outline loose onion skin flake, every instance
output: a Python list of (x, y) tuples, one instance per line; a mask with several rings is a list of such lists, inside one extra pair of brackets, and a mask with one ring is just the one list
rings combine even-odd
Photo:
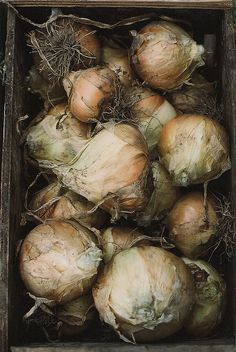
[(161, 162), (169, 172), (174, 184), (180, 186), (187, 186), (193, 184), (199, 184), (218, 177), (231, 167), (229, 153), (229, 141), (225, 129), (216, 121), (204, 115), (182, 115), (173, 119), (166, 124), (161, 131), (160, 138), (158, 144), (158, 150)]
[(161, 130), (166, 123), (177, 115), (175, 110), (169, 102), (164, 98), (155, 92), (150, 89), (139, 86), (135, 86), (137, 87), (132, 87), (127, 90), (127, 96), (132, 105), (131, 106), (131, 111), (133, 118), (136, 122), (139, 128), (144, 135), (147, 142), (148, 146), (150, 152), (156, 148), (159, 138)]
[(77, 298), (89, 291), (96, 277), (99, 264), (102, 259), (102, 252), (96, 245), (93, 233), (88, 230), (77, 223), (56, 221), (52, 221), (45, 224), (39, 225), (32, 230), (24, 240), (21, 248), (19, 257), (21, 278), (29, 292), (37, 298), (42, 298), (51, 301), (55, 304), (61, 304)]
[(138, 33), (134, 32), (134, 37), (130, 52), (130, 56), (131, 62), (138, 76), (153, 88), (158, 88), (167, 91), (178, 87), (188, 80), (194, 70), (198, 67), (203, 65), (204, 63), (201, 56), (204, 52), (204, 48), (196, 43), (182, 28), (172, 22), (162, 21), (152, 22), (141, 29)]
[(113, 256), (117, 254), (123, 250), (136, 246), (142, 246), (146, 245), (146, 246), (150, 244), (149, 238), (138, 231), (138, 229), (133, 229), (128, 227), (118, 226), (112, 226), (114, 227), (109, 227), (105, 229), (102, 233), (101, 244), (103, 252), (103, 258), (105, 263), (107, 263), (111, 260)]
[(196, 292), (196, 301), (192, 311), (185, 325), (185, 331), (187, 334), (196, 338), (202, 338), (210, 335), (221, 322), (225, 311), (226, 303), (226, 285), (223, 279), (215, 269), (207, 262), (200, 260), (194, 261), (187, 258), (182, 258), (191, 270), (194, 280)]
[(101, 118), (101, 114), (103, 110), (110, 101), (115, 93), (116, 75), (114, 71), (107, 67), (96, 67), (91, 69), (76, 71), (78, 72), (72, 72), (63, 80), (63, 84), (69, 99), (69, 109), (73, 115), (75, 117), (81, 121), (86, 123), (95, 122)]
[(198, 192), (190, 192), (177, 201), (167, 217), (167, 226), (170, 232), (174, 244), (184, 255), (190, 258), (196, 258), (204, 256), (212, 245), (212, 240), (213, 240), (218, 228), (218, 219), (214, 204), (210, 198), (207, 199), (205, 207), (204, 202), (204, 198), (202, 193)]
[(180, 189), (172, 185), (172, 181), (167, 171), (159, 162), (155, 161), (156, 162), (152, 162), (152, 167), (154, 182), (154, 189), (152, 194), (146, 207), (143, 212), (139, 213), (137, 217), (137, 221), (138, 225), (143, 226), (148, 226), (152, 223), (150, 222), (159, 220), (166, 215), (167, 211), (172, 208), (175, 203), (180, 195)]
[(30, 203), (29, 208), (31, 212), (43, 221), (48, 220), (63, 220), (72, 219), (79, 222), (82, 225), (88, 228), (94, 228), (99, 229), (103, 227), (106, 222), (108, 218), (108, 214), (99, 208), (89, 213), (94, 208), (94, 204), (90, 202), (83, 197), (71, 191), (65, 189), (58, 181), (49, 185), (38, 192), (34, 195)]
[(110, 263), (105, 268), (101, 274), (93, 290), (95, 305), (100, 314), (100, 318), (108, 324), (119, 334), (120, 338), (127, 342), (148, 342), (155, 341), (168, 336), (179, 330), (190, 313), (194, 300), (194, 287), (191, 273), (182, 260), (171, 253), (159, 248), (150, 246), (146, 247), (135, 247), (123, 251), (116, 255)]

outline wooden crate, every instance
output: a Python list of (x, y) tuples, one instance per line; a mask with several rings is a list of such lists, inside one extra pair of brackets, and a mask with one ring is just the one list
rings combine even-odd
[[(29, 65), (25, 48), (25, 41), (24, 32), (29, 29), (25, 23), (19, 20), (13, 10), (9, 9), (7, 21), (6, 63), (7, 81), (5, 92), (5, 109), (3, 127), (0, 206), (1, 212), (0, 245), (0, 352), (6, 352), (10, 350), (14, 352), (105, 352), (147, 352), (173, 352), (187, 352), (191, 351), (202, 352), (235, 352), (236, 314), (236, 259), (232, 260), (226, 267), (226, 279), (228, 287), (228, 311), (223, 325), (230, 327), (214, 339), (187, 341), (160, 342), (156, 344), (131, 346), (120, 342), (111, 342), (107, 343), (94, 341), (80, 342), (57, 344), (33, 343), (31, 337), (23, 337), (21, 320), (24, 312), (22, 291), (22, 287), (17, 270), (16, 247), (20, 232), (20, 220), (23, 203), (22, 191), (25, 187), (23, 179), (21, 150), (19, 144), (19, 136), (16, 129), (16, 121), (18, 117), (30, 112), (34, 108), (26, 90), (22, 88), (24, 84), (24, 77)], [(232, 170), (224, 179), (225, 187), (231, 189), (233, 207), (236, 212), (236, 70), (236, 59), (235, 28), (231, 11), (224, 6), (231, 6), (227, 1), (212, 1), (189, 2), (185, 1), (177, 2), (182, 6), (176, 6), (176, 1), (147, 1), (147, 5), (151, 5), (153, 9), (161, 7), (190, 7), (203, 6), (204, 2), (210, 8), (214, 2), (215, 10), (200, 9), (196, 10), (161, 9), (161, 13), (174, 16), (182, 14), (186, 18), (197, 23), (200, 17), (205, 19), (205, 27), (211, 26), (215, 31), (219, 45), (218, 58), (220, 65), (219, 71), (222, 88), (222, 100), (224, 108), (225, 123), (230, 134), (231, 144)], [(81, 4), (80, 8), (67, 9), (68, 12), (83, 11), (89, 17), (94, 15), (97, 19), (112, 17), (120, 16), (124, 16), (126, 10), (117, 8), (114, 4), (121, 4), (121, 1), (97, 1), (77, 1), (77, 4)], [(50, 13), (50, 8), (33, 8), (36, 2), (32, 1), (15, 0), (11, 3), (28, 6), (23, 13), (35, 20), (41, 20)], [(125, 6), (129, 7), (127, 14), (145, 12), (146, 2), (135, 0), (125, 2)], [(56, 5), (53, 1), (41, 1), (39, 5)], [(59, 3), (65, 6), (73, 3), (68, 1), (63, 1)], [(102, 4), (103, 9), (95, 9), (94, 4), (99, 8)], [(224, 8), (216, 10), (216, 6)]]

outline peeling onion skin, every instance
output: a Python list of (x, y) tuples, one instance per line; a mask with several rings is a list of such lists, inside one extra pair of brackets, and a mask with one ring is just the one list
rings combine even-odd
[(204, 205), (204, 198), (202, 193), (198, 192), (190, 192), (177, 201), (167, 217), (167, 227), (173, 242), (178, 249), (188, 258), (194, 258), (203, 257), (208, 251), (211, 246), (218, 228), (218, 219), (213, 203), (210, 198), (207, 198), (207, 214)]
[(110, 213), (114, 220), (127, 214), (131, 215), (145, 207), (153, 188), (153, 183), (151, 167), (148, 155), (147, 145), (140, 131), (133, 126), (124, 123), (116, 124), (108, 124), (103, 125), (104, 128), (93, 137), (87, 144), (75, 162), (69, 166), (61, 166), (54, 169), (54, 171), (61, 180), (64, 185), (71, 190), (81, 195), (96, 205), (99, 204), (101, 208)]
[(174, 185), (187, 187), (192, 184), (199, 184), (219, 177), (227, 170), (231, 167), (229, 152), (229, 141), (225, 129), (216, 121), (204, 115), (180, 115), (168, 122), (161, 131), (160, 138), (158, 144), (158, 150), (161, 162), (170, 174)]
[(102, 231), (102, 235), (101, 244), (103, 252), (103, 259), (106, 264), (111, 260), (113, 256), (117, 254), (123, 250), (130, 248), (134, 246), (146, 246), (150, 244), (150, 241), (148, 241), (147, 237), (140, 233), (137, 229), (133, 229), (128, 227), (118, 226), (112, 226), (114, 227), (109, 227)]
[(169, 336), (181, 329), (192, 308), (195, 298), (193, 280), (189, 270), (182, 260), (171, 253), (159, 248), (149, 246), (147, 247), (135, 247), (123, 251), (116, 255), (100, 275), (93, 289), (93, 295), (96, 307), (100, 315), (100, 318), (112, 327), (119, 334), (120, 338), (127, 342), (153, 342), (165, 337)]
[(91, 129), (90, 125), (81, 122), (77, 119), (71, 116), (66, 110), (65, 104), (60, 104), (51, 109), (47, 115), (37, 123), (29, 128), (26, 137), (25, 147), (29, 156), (39, 162), (48, 164), (52, 161), (54, 166), (70, 162), (89, 140)]
[(194, 337), (201, 338), (209, 336), (221, 322), (225, 311), (226, 303), (226, 285), (224, 281), (215, 269), (208, 263), (201, 260), (193, 261), (186, 258), (182, 258), (189, 267), (193, 274), (196, 290), (196, 301), (192, 311), (185, 325), (185, 332), (189, 335)]
[(159, 162), (155, 161), (156, 162), (152, 162), (152, 167), (154, 182), (154, 189), (149, 201), (146, 207), (143, 212), (139, 213), (136, 220), (139, 226), (149, 226), (152, 221), (158, 221), (166, 215), (167, 211), (171, 209), (179, 197), (180, 195), (180, 188), (176, 187), (172, 185), (172, 181), (167, 171)]
[(127, 50), (123, 49), (123, 48), (118, 46), (117, 44), (112, 42), (108, 42), (107, 44), (102, 47), (102, 62), (106, 65), (113, 71), (115, 72), (118, 77), (120, 81), (124, 86), (129, 87), (134, 79), (134, 74), (131, 68), (129, 63), (128, 54)]
[[(103, 210), (99, 208), (91, 213), (87, 213), (94, 208), (94, 204), (90, 202), (86, 199), (78, 194), (68, 190), (63, 189), (62, 185), (57, 182), (50, 184), (35, 194), (30, 202), (29, 209), (43, 221), (50, 220), (65, 220), (72, 219), (79, 222), (82, 225), (88, 228), (92, 228), (101, 229), (105, 224), (108, 219), (108, 215)], [(57, 202), (52, 200), (58, 198)]]
[(28, 291), (36, 297), (44, 298), (58, 304), (66, 303), (85, 294), (91, 289), (97, 274), (98, 267), (102, 258), (102, 252), (96, 245), (93, 233), (77, 223), (52, 221), (45, 224), (37, 225), (27, 236), (23, 242), (20, 252), (19, 260), (21, 277)]
[(132, 114), (139, 127), (139, 128), (144, 135), (147, 142), (148, 146), (150, 152), (156, 148), (159, 138), (161, 130), (166, 123), (177, 115), (175, 110), (169, 102), (164, 98), (155, 92), (147, 88), (141, 87), (132, 87), (126, 91), (129, 98), (129, 100), (134, 103), (131, 107)]
[(194, 70), (198, 67), (203, 65), (204, 63), (201, 56), (204, 52), (204, 48), (196, 43), (182, 28), (171, 22), (163, 21), (159, 21), (157, 22), (152, 22), (141, 29), (134, 37), (130, 52), (130, 60), (138, 76), (145, 82), (149, 84), (152, 88), (159, 89), (166, 91), (179, 87), (188, 80)]
[(81, 70), (76, 72), (72, 72), (63, 80), (63, 84), (69, 99), (69, 109), (73, 115), (75, 117), (81, 121), (86, 123), (95, 122), (100, 119), (100, 116), (104, 107), (115, 94), (116, 74), (112, 70), (107, 67), (96, 67), (85, 70)]

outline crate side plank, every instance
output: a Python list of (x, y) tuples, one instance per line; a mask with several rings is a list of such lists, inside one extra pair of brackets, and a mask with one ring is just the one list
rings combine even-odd
[[(106, 7), (104, 6), (113, 7), (143, 7), (164, 8), (162, 7), (171, 8), (199, 8), (224, 9), (232, 7), (232, 0), (169, 0), (159, 0), (161, 1), (153, 0), (132, 0), (134, 1), (126, 0), (69, 0), (40, 0), (40, 6), (66, 6), (70, 7), (81, 6), (89, 6)], [(39, 6), (39, 1), (33, 0), (12, 0), (11, 3), (17, 6)]]

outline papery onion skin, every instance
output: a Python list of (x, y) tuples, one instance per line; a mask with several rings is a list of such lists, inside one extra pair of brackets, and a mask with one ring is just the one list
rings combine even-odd
[(151, 342), (168, 336), (178, 331), (182, 326), (185, 320), (188, 316), (194, 302), (194, 287), (192, 278), (189, 270), (182, 260), (171, 253), (159, 248), (149, 246), (147, 247), (135, 247), (123, 251), (116, 255), (110, 263), (105, 267), (104, 271), (100, 276), (93, 290), (93, 295), (96, 307), (100, 314), (100, 318), (113, 327), (122, 339), (127, 342)]
[(101, 241), (101, 245), (103, 250), (103, 259), (106, 264), (111, 260), (113, 256), (117, 254), (123, 250), (130, 248), (134, 246), (147, 246), (152, 242), (148, 241), (148, 236), (145, 236), (136, 229), (133, 229), (129, 227), (119, 226), (112, 226), (114, 227), (109, 227), (103, 230), (102, 235)]
[(134, 74), (130, 66), (128, 56), (128, 52), (117, 44), (109, 41), (109, 42), (102, 46), (102, 62), (107, 65), (110, 69), (114, 71), (118, 77), (120, 81), (124, 86), (129, 87), (131, 84), (134, 78)]
[(141, 131), (144, 135), (146, 139), (148, 146), (150, 152), (157, 146), (161, 130), (166, 123), (177, 115), (175, 110), (169, 102), (164, 98), (155, 92), (150, 89), (139, 86), (133, 87), (127, 90), (127, 95), (129, 99), (133, 103), (131, 107), (132, 116), (137, 123)]
[(55, 172), (67, 188), (83, 196), (96, 205), (99, 204), (103, 209), (111, 214), (114, 219), (126, 214), (134, 213), (135, 211), (142, 210), (146, 205), (153, 188), (153, 183), (151, 169), (146, 142), (138, 129), (128, 124), (121, 123), (119, 124), (105, 124), (103, 129), (92, 138), (74, 163), (71, 163), (68, 171), (68, 167), (61, 166), (54, 169)]
[(136, 72), (141, 79), (149, 84), (153, 88), (158, 88), (164, 90), (170, 90), (178, 87), (188, 80), (194, 70), (198, 67), (203, 65), (204, 63), (201, 56), (204, 52), (204, 48), (196, 43), (182, 28), (172, 22), (162, 21), (152, 22), (141, 29), (134, 37), (130, 52), (131, 61)]
[(85, 70), (81, 70), (76, 72), (72, 72), (63, 80), (63, 84), (69, 99), (69, 108), (74, 117), (85, 123), (94, 122), (99, 119), (104, 108), (115, 94), (116, 78), (116, 74), (112, 70), (107, 67), (96, 67)]
[(77, 223), (56, 221), (52, 221), (45, 224), (37, 225), (27, 236), (23, 242), (20, 252), (19, 260), (21, 277), (28, 291), (36, 297), (44, 298), (58, 304), (65, 303), (87, 293), (91, 287), (96, 277), (99, 264), (102, 259), (102, 253), (95, 243), (95, 239), (92, 232)]
[(216, 121), (204, 115), (180, 115), (168, 122), (161, 131), (160, 138), (158, 144), (158, 150), (161, 162), (169, 172), (175, 185), (182, 186), (187, 186), (193, 184), (199, 184), (218, 177), (231, 167), (229, 153), (229, 141), (225, 129)]
[(56, 182), (51, 184), (50, 184), (35, 194), (32, 199), (29, 206), (30, 211), (38, 217), (43, 221), (48, 220), (63, 220), (72, 219), (78, 221), (82, 225), (88, 228), (94, 228), (101, 229), (104, 225), (108, 219), (108, 215), (103, 210), (98, 208), (91, 213), (88, 212), (94, 208), (94, 204), (90, 202), (86, 199), (79, 195), (71, 191), (65, 190), (60, 183)]
[(167, 171), (159, 162), (155, 161), (156, 162), (152, 162), (152, 167), (154, 182), (154, 189), (149, 201), (146, 207), (143, 212), (139, 213), (136, 220), (139, 226), (149, 226), (152, 221), (158, 221), (166, 215), (167, 211), (171, 209), (179, 197), (180, 195), (180, 189), (172, 185), (172, 181)]
[(65, 109), (65, 104), (61, 104), (48, 111), (51, 113), (43, 117), (41, 121), (30, 127), (27, 133), (25, 146), (29, 156), (34, 159), (43, 164), (45, 163), (45, 167), (53, 164), (52, 166), (70, 162), (89, 140), (90, 132), (91, 129), (89, 125), (81, 122), (77, 119), (71, 116)]
[(226, 284), (215, 269), (208, 263), (202, 260), (192, 261), (187, 258), (183, 258), (184, 261), (189, 267), (192, 272), (194, 278), (196, 290), (196, 301), (188, 320), (186, 321), (185, 328), (186, 333), (193, 337), (202, 338), (210, 335), (221, 322), (224, 314), (226, 303)]
[(204, 206), (204, 198), (202, 192), (190, 192), (177, 201), (167, 217), (167, 227), (169, 231), (173, 242), (178, 249), (187, 257), (192, 258), (196, 258), (204, 256), (212, 245), (212, 242), (218, 229), (218, 219), (214, 204), (210, 198), (207, 198), (206, 205), (206, 209)]

